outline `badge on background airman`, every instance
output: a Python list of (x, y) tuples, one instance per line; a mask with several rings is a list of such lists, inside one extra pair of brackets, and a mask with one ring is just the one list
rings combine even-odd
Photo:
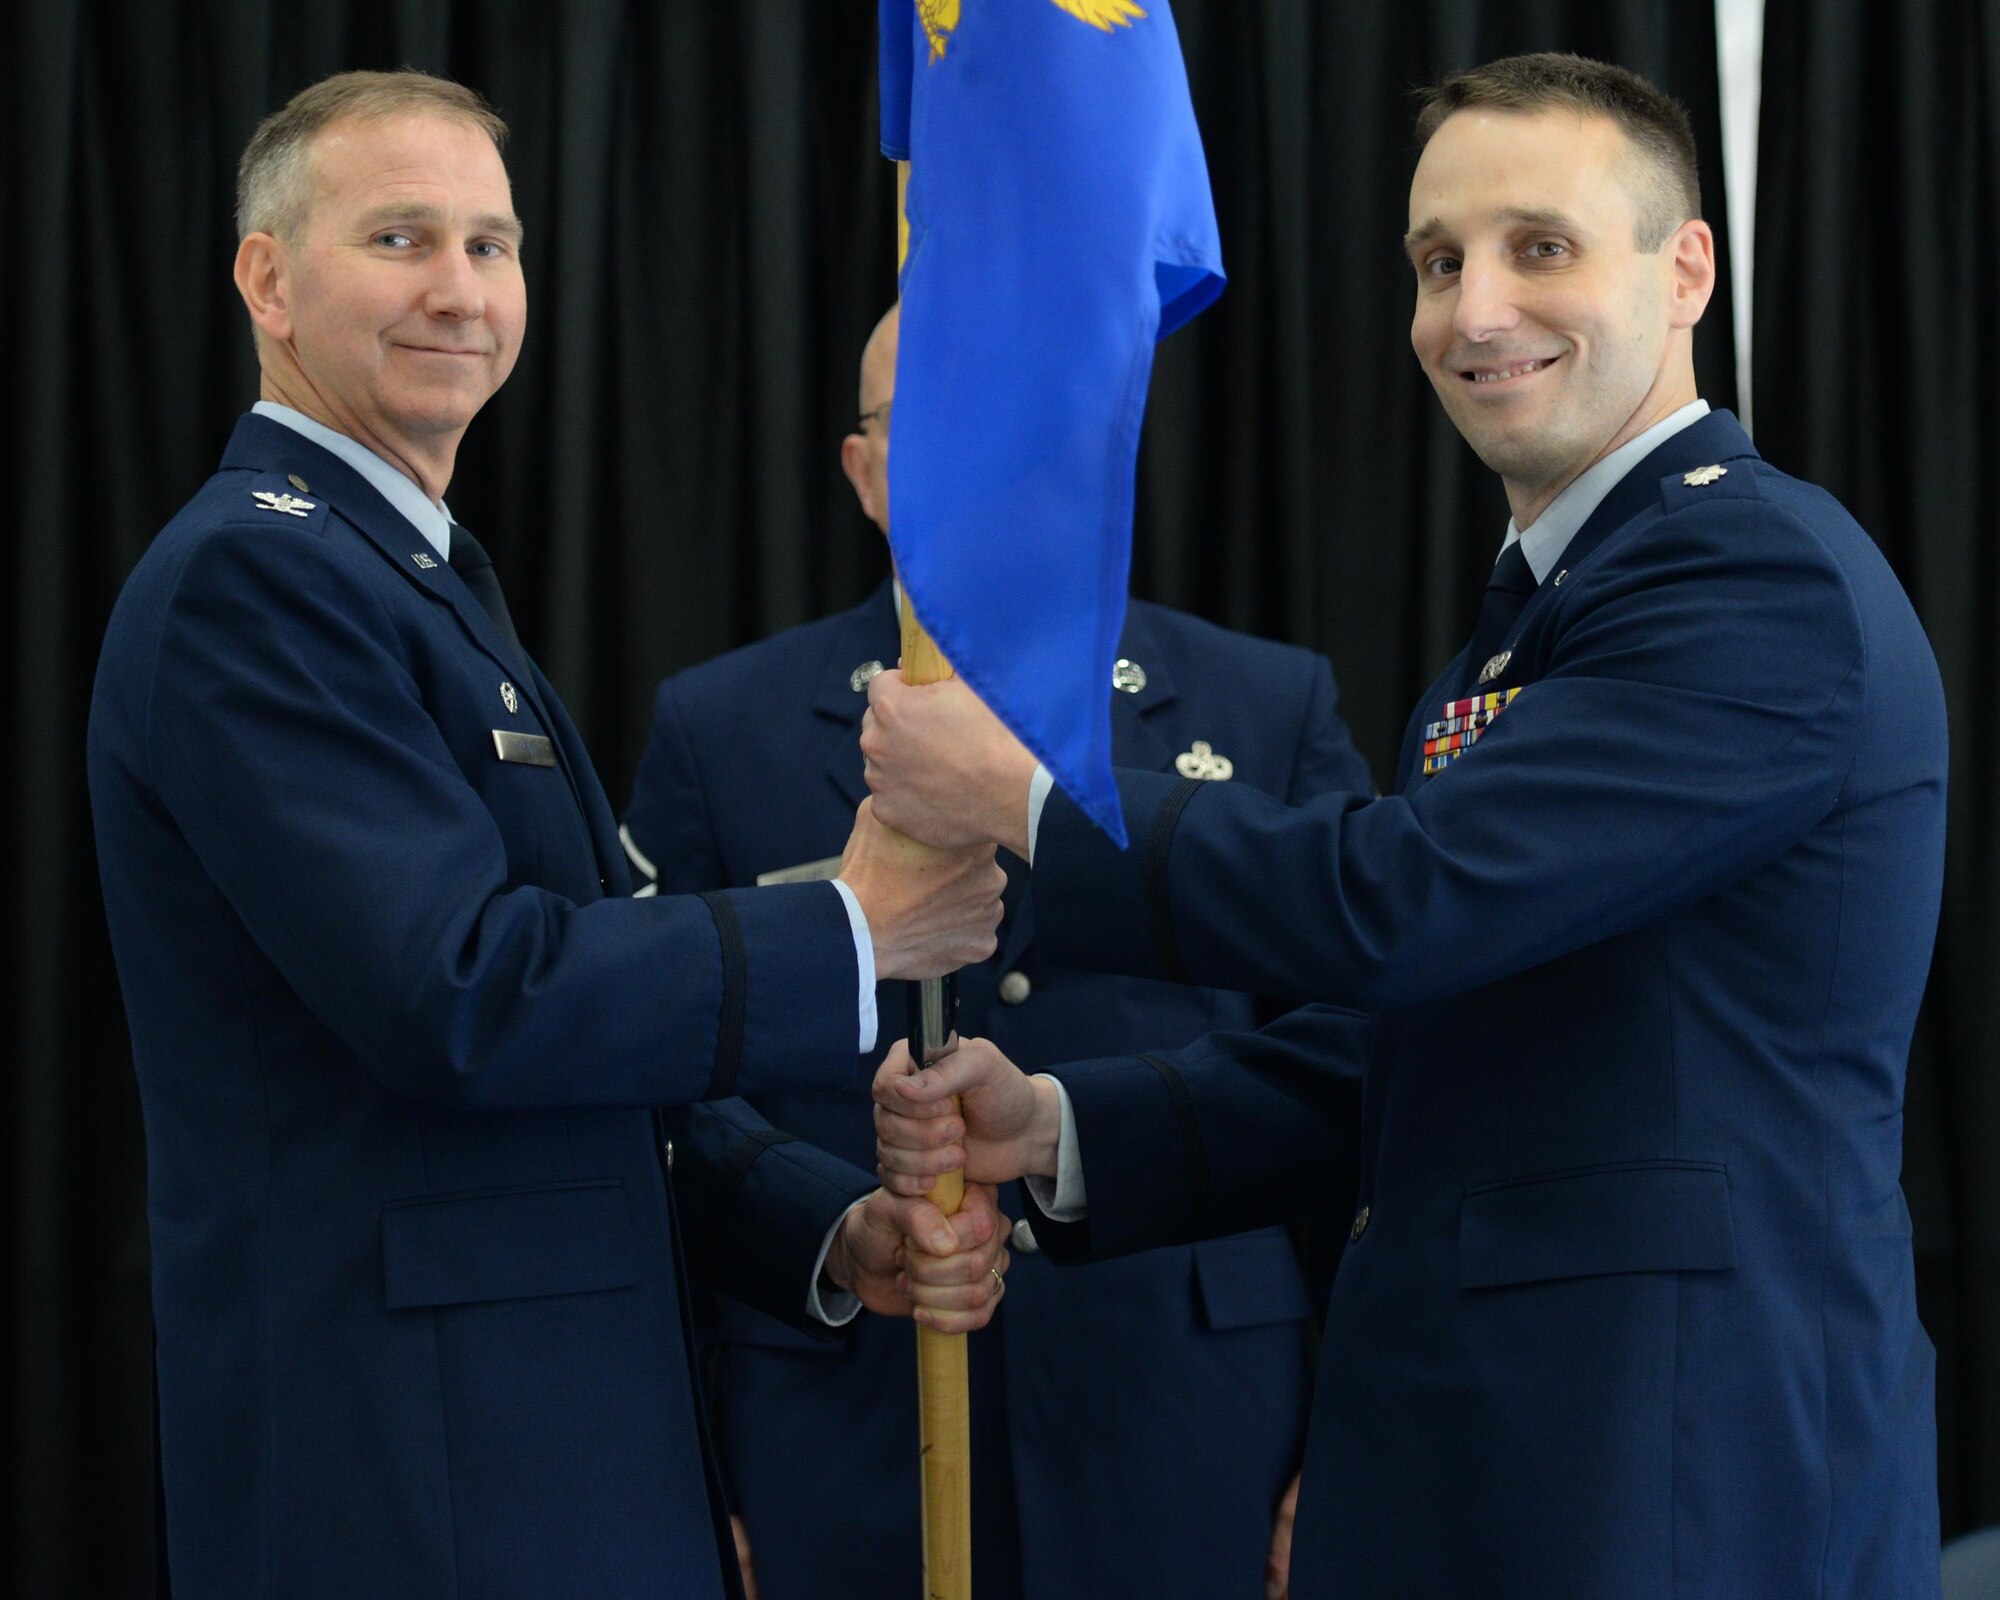
[(1148, 679), (1144, 669), (1137, 663), (1120, 657), (1114, 664), (1112, 672), (1112, 685), (1115, 690), (1136, 695), (1146, 687)]
[(1208, 781), (1227, 781), (1233, 777), (1233, 763), (1229, 758), (1215, 754), (1208, 742), (1198, 740), (1193, 742), (1190, 750), (1177, 756), (1175, 762), (1176, 771), (1184, 778)]
[(1483, 666), (1476, 682), (1481, 685), (1491, 682), (1503, 673), (1511, 660), (1512, 651), (1501, 651), (1489, 659)]
[(316, 508), (316, 503), (297, 498), (289, 494), (278, 494), (267, 491), (252, 491), (252, 496), (261, 509), (303, 517)]
[(886, 668), (880, 660), (870, 660), (857, 665), (850, 674), (849, 683), (852, 690), (857, 693), (865, 692), (869, 683)]
[(510, 682), (503, 680), (500, 685), (500, 696), (506, 710), (511, 714), (516, 713), (519, 708), (519, 698), (517, 690)]
[(1720, 464), (1713, 464), (1696, 469), (1685, 474), (1683, 479), (1684, 485), (1692, 487), (1702, 487), (1710, 485), (1727, 475), (1728, 469)]

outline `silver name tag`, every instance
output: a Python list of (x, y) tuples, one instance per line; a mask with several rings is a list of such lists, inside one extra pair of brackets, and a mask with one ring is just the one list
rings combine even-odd
[(552, 767), (556, 764), (552, 741), (546, 736), (507, 730), (493, 729), (492, 734), (498, 760), (542, 767)]
[(838, 875), (841, 863), (839, 855), (790, 867), (772, 870), (758, 875), (755, 881), (758, 887), (766, 886), (832, 880)]

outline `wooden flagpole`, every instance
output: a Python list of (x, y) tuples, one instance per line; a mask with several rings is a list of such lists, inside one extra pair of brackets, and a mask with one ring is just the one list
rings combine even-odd
[[(916, 1327), (920, 1421), (920, 1464), (925, 1600), (971, 1600), (970, 1497), (970, 1437), (966, 1335)], [(952, 678), (953, 668), (918, 621), (905, 588), (901, 608), (901, 672), (911, 684), (929, 684)], [(956, 1048), (945, 979), (922, 984), (920, 1035), (910, 1045), (921, 1061), (935, 1060)], [(963, 1173), (939, 1177), (930, 1197), (947, 1216), (956, 1213), (963, 1200)], [(897, 162), (898, 267), (907, 256), (908, 228), (905, 205), (910, 163)], [(932, 848), (908, 839), (904, 844), (913, 869), (919, 869)]]

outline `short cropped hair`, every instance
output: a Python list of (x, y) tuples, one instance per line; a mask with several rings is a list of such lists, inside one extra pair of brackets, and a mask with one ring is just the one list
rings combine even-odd
[(1536, 53), (1505, 58), (1449, 76), (1419, 93), (1421, 105), (1414, 132), (1420, 150), (1449, 117), (1462, 110), (1482, 108), (1529, 112), (1563, 108), (1611, 119), (1622, 131), (1642, 165), (1636, 186), (1638, 213), (1635, 243), (1640, 250), (1656, 251), (1680, 224), (1701, 216), (1697, 155), (1691, 120), (1681, 104), (1641, 76), (1623, 68), (1565, 53)]
[(481, 94), (458, 83), (406, 68), (394, 72), (355, 71), (334, 75), (304, 89), (259, 125), (242, 155), (238, 171), (236, 217), (239, 238), (265, 231), (289, 242), (296, 241), (305, 225), (313, 193), (312, 145), (317, 134), (340, 120), (376, 120), (408, 113), (438, 114), (479, 128), (503, 151), (508, 131), (505, 123)]

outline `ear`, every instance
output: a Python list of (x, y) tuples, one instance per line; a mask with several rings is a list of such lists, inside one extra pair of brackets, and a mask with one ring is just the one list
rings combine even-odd
[(1670, 275), (1670, 327), (1690, 330), (1702, 318), (1715, 287), (1717, 274), (1713, 233), (1708, 224), (1697, 219), (1682, 225), (1666, 245)]
[(249, 233), (240, 244), (233, 267), (234, 280), (255, 327), (267, 337), (281, 343), (289, 340), (293, 333), (289, 276), (290, 265), (288, 248), (269, 232)]
[(858, 432), (844, 436), (841, 444), (840, 457), (843, 472), (854, 489), (864, 514), (879, 526), (886, 518), (887, 509), (883, 489), (875, 474), (873, 458), (867, 438)]

